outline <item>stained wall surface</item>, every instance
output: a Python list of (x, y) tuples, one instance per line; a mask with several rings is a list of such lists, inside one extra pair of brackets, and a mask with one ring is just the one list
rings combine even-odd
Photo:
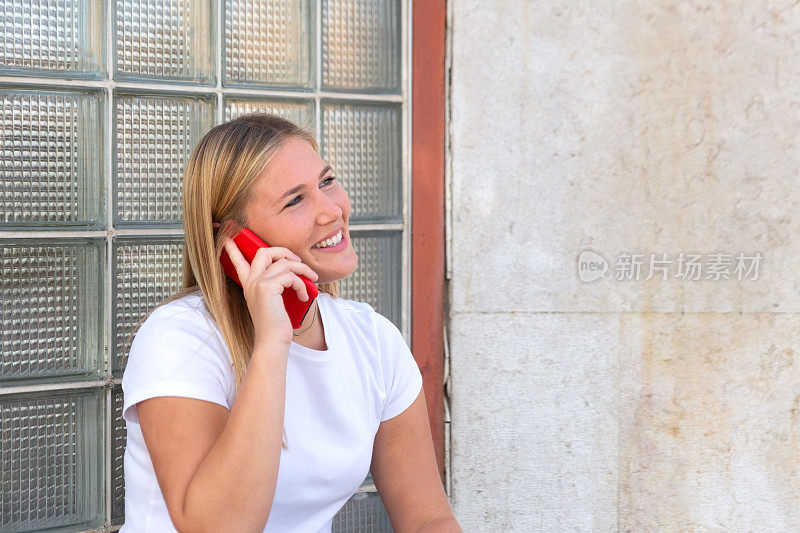
[(788, 530), (800, 523), (800, 296), (799, 148), (800, 118), (800, 7), (796, 2), (666, 1), (543, 2), (455, 0), (450, 3), (451, 59), (448, 238), (452, 489), (454, 510), (465, 531), (608, 530)]

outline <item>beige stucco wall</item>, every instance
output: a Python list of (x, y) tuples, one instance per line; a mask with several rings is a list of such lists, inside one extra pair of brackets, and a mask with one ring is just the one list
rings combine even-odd
[[(796, 2), (668, 1), (632, 2), (544, 2), (455, 0), (450, 3), (451, 58), (450, 131), (449, 323), (453, 508), (466, 531), (608, 530), (789, 530), (800, 525), (800, 217), (796, 216), (800, 199), (800, 6)], [(676, 261), (680, 253), (700, 254), (704, 269), (698, 281), (677, 277), (674, 263), (665, 281), (660, 274), (647, 281), (649, 253)], [(597, 253), (609, 263), (607, 275), (589, 284), (579, 278), (577, 258), (586, 249)], [(623, 253), (644, 255), (640, 281), (615, 279), (615, 265)], [(735, 255), (762, 253), (757, 278), (734, 279)], [(732, 254), (731, 279), (704, 279), (713, 253)]]

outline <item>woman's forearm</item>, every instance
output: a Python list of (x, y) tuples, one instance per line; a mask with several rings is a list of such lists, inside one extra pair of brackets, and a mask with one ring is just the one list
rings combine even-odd
[(235, 524), (237, 531), (262, 531), (266, 524), (275, 493), (283, 432), (288, 345), (275, 343), (256, 346), (235, 402), (222, 432), (214, 445), (199, 465), (187, 488), (183, 510), (184, 526), (187, 531), (220, 531), (229, 529)]
[(453, 515), (449, 515), (432, 520), (423, 525), (419, 530), (419, 533), (462, 533), (462, 530), (460, 526)]

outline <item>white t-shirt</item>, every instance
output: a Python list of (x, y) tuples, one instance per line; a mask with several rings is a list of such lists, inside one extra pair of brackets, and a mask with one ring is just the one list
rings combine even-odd
[[(360, 486), (369, 473), (374, 439), (380, 423), (401, 413), (417, 398), (422, 386), (421, 373), (397, 327), (367, 304), (350, 301), (320, 293), (318, 297), (327, 349), (319, 352), (292, 342), (287, 363), (284, 425), (288, 450), (282, 447), (275, 495), (265, 531), (330, 532), (333, 518)], [(208, 400), (231, 409), (235, 400), (233, 368), (221, 334), (205, 308), (198, 292), (156, 309), (141, 326), (134, 338), (122, 382), (124, 396), (123, 413), (127, 428), (127, 445), (124, 457), (125, 495), (125, 523), (121, 531), (126, 533), (174, 531), (138, 422), (136, 403), (152, 397), (177, 396)]]

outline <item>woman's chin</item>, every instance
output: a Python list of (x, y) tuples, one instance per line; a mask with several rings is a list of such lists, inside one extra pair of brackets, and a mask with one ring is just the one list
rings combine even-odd
[(326, 276), (320, 276), (315, 283), (318, 286), (344, 280), (352, 274), (352, 272), (343, 274)]
[(321, 273), (317, 271), (319, 277), (315, 282), (317, 286), (324, 284), (332, 283), (336, 281), (340, 281), (350, 276), (355, 271), (355, 267), (338, 271)]
[(326, 269), (318, 268), (313, 269), (319, 276), (315, 283), (319, 285), (340, 281), (352, 275), (356, 268), (358, 263), (358, 258), (354, 250), (351, 249), (350, 254), (353, 255), (345, 260), (340, 260), (339, 264), (327, 265), (333, 268)]

